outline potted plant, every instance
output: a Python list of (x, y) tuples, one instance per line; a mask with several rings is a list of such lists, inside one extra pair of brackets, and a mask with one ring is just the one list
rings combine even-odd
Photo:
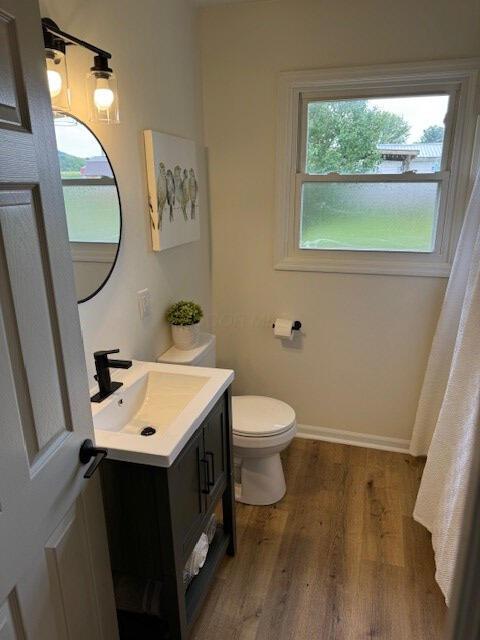
[(167, 311), (166, 318), (172, 329), (172, 336), (175, 346), (180, 349), (185, 350), (191, 349), (198, 345), (200, 332), (199, 327), (200, 320), (203, 316), (203, 312), (200, 306), (192, 301), (184, 301), (182, 300), (171, 305)]

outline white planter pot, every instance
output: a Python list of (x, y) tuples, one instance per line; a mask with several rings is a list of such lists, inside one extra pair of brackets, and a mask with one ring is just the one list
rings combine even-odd
[(173, 342), (178, 349), (187, 350), (194, 348), (199, 344), (200, 328), (198, 322), (197, 324), (181, 326), (182, 325), (171, 325)]

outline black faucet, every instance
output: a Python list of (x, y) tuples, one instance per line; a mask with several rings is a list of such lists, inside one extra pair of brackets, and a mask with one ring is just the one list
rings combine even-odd
[(119, 353), (119, 348), (111, 350), (99, 351), (94, 353), (96, 372), (95, 378), (99, 386), (99, 392), (91, 397), (91, 402), (100, 402), (104, 400), (116, 390), (124, 384), (120, 382), (111, 382), (110, 368), (116, 368), (127, 369), (132, 366), (132, 361), (128, 360), (112, 359), (107, 358), (110, 354)]

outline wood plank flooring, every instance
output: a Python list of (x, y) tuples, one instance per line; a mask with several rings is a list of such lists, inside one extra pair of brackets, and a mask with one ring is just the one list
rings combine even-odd
[(443, 597), (434, 580), (434, 562), (429, 533), (411, 517), (423, 466), (423, 461), (405, 455), (296, 438), (283, 457), (288, 489), (285, 499), (271, 507), (256, 507), (237, 504), (238, 554), (234, 559), (225, 559), (192, 634), (193, 640), (350, 640), (368, 638), (391, 640), (435, 640), (441, 638), (446, 609)]

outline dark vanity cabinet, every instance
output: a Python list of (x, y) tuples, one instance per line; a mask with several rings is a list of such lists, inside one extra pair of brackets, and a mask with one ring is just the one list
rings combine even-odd
[[(102, 483), (112, 568), (114, 579), (121, 638), (147, 638), (179, 640), (187, 638), (218, 567), (225, 554), (235, 555), (235, 525), (230, 388), (222, 396), (179, 454), (173, 464), (167, 468), (105, 459), (102, 470)], [(183, 569), (197, 541), (208, 525), (214, 512), (221, 514), (204, 566), (188, 586), (184, 586)]]
[(171, 484), (174, 493), (175, 507), (172, 513), (173, 522), (177, 534), (183, 542), (183, 547), (189, 549), (192, 542), (195, 543), (206, 514), (210, 514), (210, 509), (224, 492), (227, 486), (229, 437), (229, 428), (226, 408), (223, 399), (212, 411), (199, 429), (178, 457), (171, 470)]

